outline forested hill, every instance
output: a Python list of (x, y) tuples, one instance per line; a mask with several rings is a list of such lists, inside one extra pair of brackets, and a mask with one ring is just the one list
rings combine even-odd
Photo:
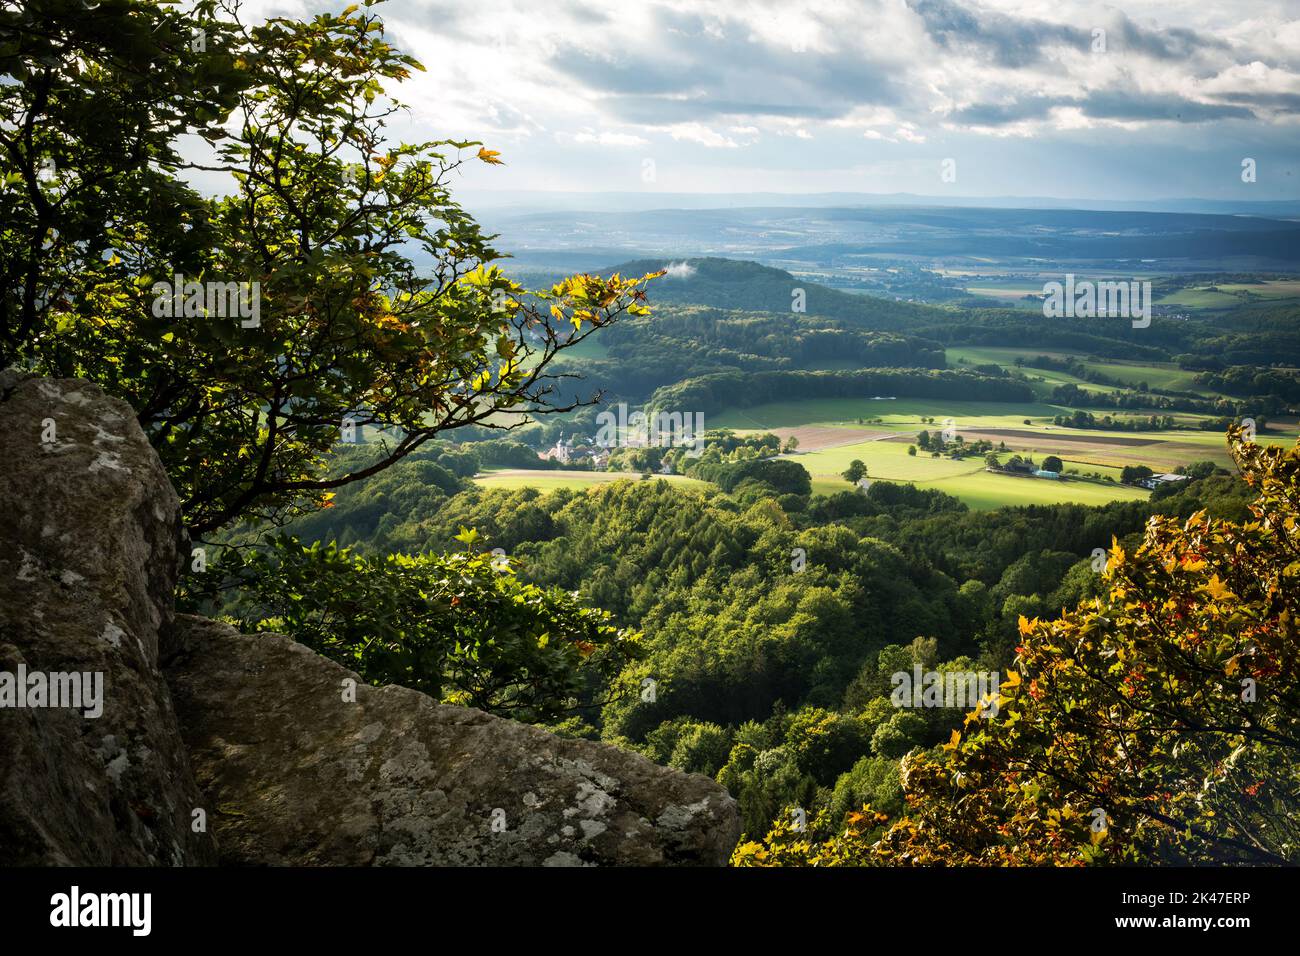
[(651, 302), (704, 305), (738, 310), (792, 314), (800, 312), (831, 318), (859, 328), (886, 330), (941, 324), (952, 320), (953, 312), (935, 307), (843, 292), (797, 277), (786, 271), (752, 262), (720, 258), (693, 258), (684, 260), (648, 259), (628, 261), (599, 271), (603, 274), (639, 275), (667, 268), (669, 274), (653, 284), (650, 291)]
[(960, 308), (901, 301), (841, 291), (760, 263), (720, 258), (637, 259), (596, 270), (602, 275), (638, 275), (666, 269), (667, 273), (648, 287), (649, 303), (661, 316), (668, 306), (696, 305), (743, 312), (830, 320), (849, 329), (906, 333), (934, 348), (967, 345), (1076, 350), (1103, 357), (1178, 362), (1187, 369), (1221, 369), (1227, 365), (1300, 363), (1300, 341), (1295, 332), (1295, 308), (1285, 303), (1259, 302), (1212, 321), (1197, 317), (1157, 318), (1148, 327), (1134, 328), (1130, 322), (1106, 317), (1047, 320), (1039, 312), (999, 308)]

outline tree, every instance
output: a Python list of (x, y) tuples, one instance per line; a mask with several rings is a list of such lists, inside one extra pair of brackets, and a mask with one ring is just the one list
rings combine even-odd
[(1049, 455), (1044, 458), (1041, 466), (1042, 470), (1058, 473), (1058, 474), (1064, 470), (1064, 466), (1062, 460), (1058, 457), (1053, 455)]
[(1113, 544), (1101, 591), (1054, 620), (1021, 618), (1015, 663), (1001, 686), (995, 719), (973, 710), (940, 750), (911, 752), (901, 764), (906, 809), (890, 822), (869, 805), (834, 819), (823, 814), (802, 834), (779, 817), (764, 841), (738, 846), (732, 863), (751, 866), (912, 865), (1074, 865), (1103, 863), (1282, 864), (1300, 861), (1300, 817), (1296, 813), (1300, 781), (1300, 699), (1291, 677), (1300, 661), (1298, 539), (1300, 535), (1300, 444), (1288, 451), (1245, 443), (1238, 428), (1229, 433), (1232, 452), (1257, 496), (1244, 524), (1195, 514), (1188, 519), (1153, 516), (1139, 545), (1130, 551)]
[[(53, 368), (74, 363), (53, 337), (56, 330), (121, 269), (112, 259), (131, 254), (146, 271), (200, 273), (213, 236), (202, 199), (171, 173), (182, 164), (173, 143), (184, 132), (211, 136), (237, 103), (239, 92), (251, 79), (229, 50), (231, 25), (215, 20), (215, 2), (198, 2), (187, 12), (137, 0), (89, 5), (75, 0), (27, 0), (0, 3), (0, 246), (0, 369), (28, 357), (37, 346)], [(122, 303), (110, 300), (104, 306), (117, 310)], [(195, 52), (201, 36), (206, 53)]]
[(1142, 480), (1152, 477), (1154, 473), (1148, 466), (1142, 465), (1127, 465), (1122, 468), (1120, 481), (1126, 484), (1135, 484)]
[(917, 455), (917, 446), (909, 444), (907, 451), (908, 455), (914, 457)]
[(878, 756), (892, 758), (901, 757), (919, 743), (926, 730), (926, 720), (915, 711), (899, 709), (888, 720), (877, 727), (871, 739), (871, 749)]
[(1230, 430), (1231, 451), (1258, 496), (1251, 508), (1255, 519), (1242, 525), (1197, 514), (1186, 520), (1152, 517), (1143, 541), (1132, 554), (1112, 546), (1104, 595), (1051, 620), (1023, 620), (1016, 668), (1003, 685), (998, 716), (992, 723), (969, 715), (965, 732), (954, 732), (944, 760), (922, 755), (904, 765), (909, 810), (876, 847), (877, 859), (887, 863), (1056, 864), (1150, 860), (1184, 864), (1293, 863), (1300, 859), (1300, 816), (1295, 812), (1300, 776), (1300, 696), (1290, 678), (1300, 661), (1300, 581), (1300, 447), (1286, 450), (1247, 443), (1236, 428)]
[(219, 606), (245, 630), (282, 632), (353, 670), (375, 685), (394, 683), (422, 691), (446, 703), (468, 705), (521, 721), (540, 722), (607, 703), (614, 676), (637, 656), (640, 634), (616, 627), (607, 612), (582, 606), (570, 592), (523, 582), (516, 561), (480, 549), (477, 533), (461, 530), (462, 551), (446, 555), (364, 557), (331, 544), (304, 546), (290, 536), (277, 536), (266, 549), (222, 552), (226, 567), (212, 567), (183, 595), (186, 605), (197, 608), (217, 595), (202, 584), (225, 588), (233, 581), (240, 589), (239, 600)]
[[(104, 96), (50, 98), (33, 92), (20, 126), (40, 128), (71, 169), (122, 169), (109, 198), (68, 206), (86, 219), (66, 254), (34, 255), (21, 238), (41, 233), (43, 192), (31, 184), (31, 156), (5, 151), (4, 182), (20, 177), (27, 197), (20, 229), (3, 228), (7, 351), (40, 373), (87, 377), (132, 405), (177, 488), (189, 532), (203, 537), (240, 519), (276, 520), (327, 504), (334, 490), (378, 473), (440, 434), (476, 424), (493, 427), (583, 403), (553, 400), (552, 359), (625, 313), (645, 314), (643, 281), (580, 275), (531, 294), (491, 265), (500, 255), (451, 195), (448, 181), (465, 162), (501, 163), (496, 153), (469, 141), (386, 142), (384, 122), (402, 106), (387, 91), (423, 67), (387, 42), (369, 0), (340, 13), (245, 27), (231, 11), (204, 2), (192, 20), (172, 21), (145, 3), (164, 24), (165, 54), (197, 65), (162, 71), (179, 101), (155, 134), (142, 133), (116, 147), (96, 134), (98, 103), (141, 98), (136, 76), (108, 77)], [(347, 474), (325, 476), (324, 457), (338, 442), (370, 437), (372, 457)], [(183, 165), (233, 177), (233, 193), (215, 200), (196, 196), (174, 174)], [(52, 84), (76, 89), (82, 69), (80, 38), (51, 60)], [(168, 145), (186, 127), (212, 143), (212, 158), (182, 165)], [(5, 59), (7, 77), (44, 76), (47, 50), (34, 44)], [(82, 12), (77, 3), (40, 3), (56, 40)], [(13, 312), (33, 286), (52, 291), (43, 310)], [(212, 106), (192, 90), (210, 75), (224, 98)], [(187, 29), (204, 30), (202, 49), (175, 49)], [(150, 120), (123, 106), (121, 125), (144, 130)], [(147, 226), (167, 214), (178, 220), (155, 237)]]
[(842, 474), (845, 480), (856, 485), (863, 478), (867, 476), (867, 468), (863, 462), (855, 459)]
[(786, 736), (786, 747), (798, 768), (823, 784), (832, 784), (840, 774), (850, 769), (860, 756), (869, 749), (871, 729), (857, 718), (843, 715), (821, 708), (805, 708), (793, 715)]
[(779, 494), (809, 495), (811, 491), (811, 477), (803, 466), (794, 461), (777, 459), (746, 459), (733, 462), (707, 462), (692, 468), (692, 474), (704, 480), (715, 482), (728, 493), (734, 491), (744, 483), (758, 483)]
[(784, 447), (784, 453), (793, 453), (799, 446), (799, 441), (797, 437), (791, 434), (786, 441)]

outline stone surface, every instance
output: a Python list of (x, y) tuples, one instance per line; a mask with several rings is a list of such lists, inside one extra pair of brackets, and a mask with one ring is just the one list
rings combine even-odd
[[(0, 373), (0, 681), (19, 672), (103, 675), (103, 711), (97, 718), (67, 707), (0, 707), (0, 865), (521, 865), (724, 865), (740, 833), (736, 806), (725, 790), (706, 777), (687, 775), (606, 745), (573, 740), (467, 708), (443, 706), (413, 689), (356, 685), (352, 702), (343, 693), (356, 676), (284, 636), (242, 636), (226, 625), (171, 613), (180, 562), (178, 500), (130, 408), (89, 383)], [(196, 809), (207, 827), (194, 833)]]
[[(165, 666), (185, 738), (224, 863), (248, 865), (724, 865), (740, 834), (734, 800), (710, 778), (673, 771), (606, 744), (560, 738), (543, 730), (462, 707), (440, 705), (424, 694), (396, 686), (371, 688), (342, 667), (281, 635), (244, 636), (228, 626), (196, 617), (178, 616)], [(355, 680), (355, 701), (345, 701), (345, 690)]]
[(192, 833), (191, 815), (199, 800), (159, 662), (159, 634), (169, 626), (177, 566), (178, 500), (129, 407), (84, 381), (25, 377), (10, 371), (0, 373), (0, 671), (102, 673), (104, 708), (98, 719), (68, 708), (0, 709), (0, 865), (176, 865), (215, 863), (215, 847), (209, 835)]

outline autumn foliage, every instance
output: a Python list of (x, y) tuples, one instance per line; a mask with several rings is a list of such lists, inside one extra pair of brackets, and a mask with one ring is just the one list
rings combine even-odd
[(869, 810), (851, 815), (837, 832), (820, 841), (780, 824), (763, 844), (744, 844), (734, 858), (740, 865), (1078, 865), (1103, 863), (1280, 864), (1300, 860), (1300, 690), (1297, 686), (1297, 604), (1300, 600), (1300, 450), (1255, 445), (1232, 428), (1228, 442), (1245, 479), (1257, 493), (1250, 521), (1239, 524), (1195, 514), (1185, 521), (1159, 516), (1150, 518), (1142, 544), (1130, 553), (1114, 544), (1105, 571), (1105, 594), (1065, 612), (1056, 620), (1021, 620), (1015, 670), (1002, 685), (997, 718), (988, 721), (972, 712), (948, 744), (931, 752), (914, 751), (901, 764), (907, 807), (902, 817), (882, 827)]

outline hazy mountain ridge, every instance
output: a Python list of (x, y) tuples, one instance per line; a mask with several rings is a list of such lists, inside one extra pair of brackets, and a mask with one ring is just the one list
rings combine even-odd
[(765, 207), (586, 212), (554, 211), (489, 216), (487, 222), (521, 265), (587, 268), (603, 254), (612, 258), (638, 258), (650, 255), (705, 256), (757, 259), (768, 264), (813, 268), (866, 266), (883, 261), (939, 261), (974, 268), (1002, 263), (1022, 268), (1069, 262), (1126, 268), (1155, 263), (1177, 271), (1235, 260), (1237, 266), (1292, 271), (1300, 261), (1300, 222), (1279, 218), (1197, 212), (900, 206), (886, 207)]
[(1300, 217), (1300, 199), (1247, 200), (1194, 198), (1124, 199), (1098, 199), (1004, 196), (975, 197), (902, 193), (885, 194), (842, 192), (812, 193), (747, 192), (743, 193), (659, 192), (465, 191), (466, 204), (487, 214), (574, 210), (610, 212), (675, 208), (684, 210), (768, 207), (856, 207), (911, 206), (978, 208), (1137, 211), (1273, 217), (1286, 218)]

